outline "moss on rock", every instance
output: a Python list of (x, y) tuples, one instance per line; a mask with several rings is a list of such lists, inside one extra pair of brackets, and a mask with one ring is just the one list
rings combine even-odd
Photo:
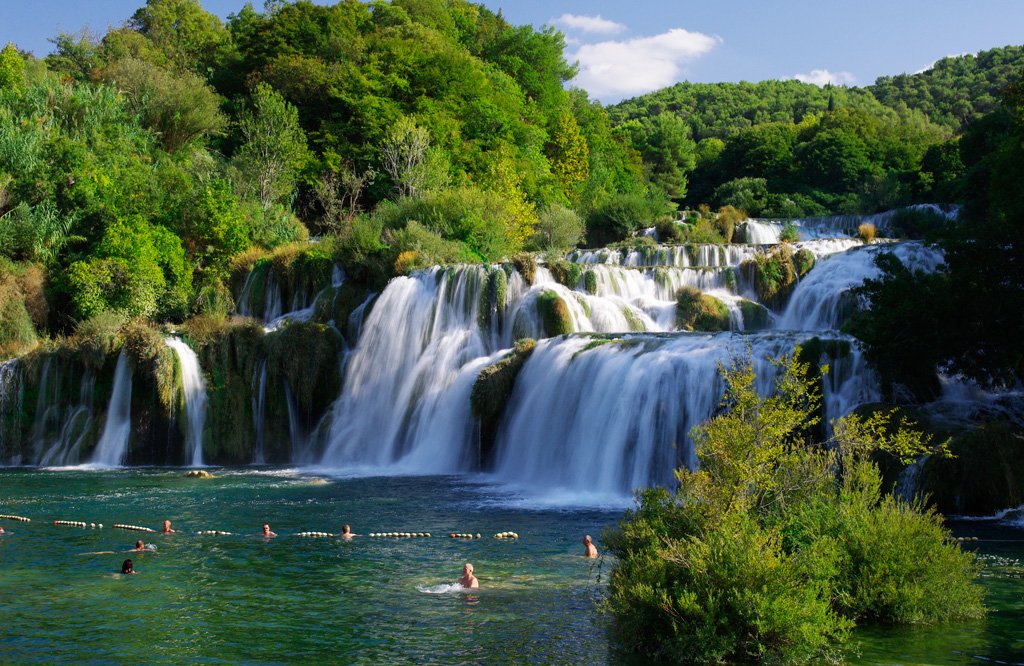
[(796, 273), (800, 278), (805, 275), (815, 266), (815, 256), (811, 251), (805, 248), (801, 248), (793, 254), (793, 262)]
[(485, 330), (489, 329), (492, 321), (503, 313), (505, 308), (507, 285), (507, 277), (505, 272), (500, 268), (491, 267), (487, 273), (479, 296), (478, 319), (479, 326)]
[(768, 328), (771, 322), (770, 312), (762, 305), (746, 299), (741, 299), (738, 303), (743, 321), (744, 331), (756, 331)]
[(725, 331), (730, 329), (730, 321), (728, 308), (723, 302), (692, 287), (683, 287), (677, 291), (677, 324), (680, 329), (692, 331)]
[(548, 268), (556, 282), (573, 290), (579, 283), (583, 273), (581, 265), (561, 259), (548, 263)]
[(590, 294), (596, 295), (598, 291), (598, 281), (597, 274), (592, 270), (586, 270), (583, 274), (583, 282), (585, 291)]
[(746, 279), (753, 285), (761, 303), (772, 308), (782, 308), (795, 286), (797, 274), (794, 264), (792, 247), (787, 243), (783, 243), (770, 252), (756, 254), (753, 259), (745, 261), (739, 266)]
[(564, 300), (555, 292), (551, 290), (546, 290), (537, 296), (536, 303), (543, 325), (545, 337), (553, 337), (573, 332), (572, 318), (568, 307)]
[(998, 510), (1024, 505), (1024, 432), (1007, 421), (991, 422), (956, 437), (950, 446), (953, 458), (932, 457), (927, 460), (922, 471), (920, 491), (929, 497), (939, 511), (948, 514), (990, 515)]
[(470, 404), (473, 415), (480, 421), (481, 429), (480, 454), (478, 464), (484, 468), (490, 467), (493, 455), (493, 446), (501, 416), (514, 388), (517, 376), (536, 346), (534, 339), (524, 339), (517, 342), (512, 352), (493, 364), (484, 368), (479, 374), (470, 394)]
[(533, 285), (535, 281), (536, 270), (537, 266), (536, 260), (533, 255), (523, 252), (517, 254), (512, 257), (512, 264), (528, 284)]

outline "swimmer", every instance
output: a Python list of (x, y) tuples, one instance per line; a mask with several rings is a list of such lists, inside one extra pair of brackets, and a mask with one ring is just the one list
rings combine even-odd
[(270, 527), (268, 523), (263, 523), (262, 530), (260, 535), (266, 538), (275, 537), (278, 535), (275, 532), (271, 531)]
[(6, 532), (3, 527), (0, 527), (0, 534), (5, 534)]
[(163, 534), (169, 534), (177, 532), (172, 528), (170, 520), (164, 520), (161, 532)]
[(341, 533), (338, 536), (344, 539), (350, 539), (353, 537), (358, 535), (351, 532), (351, 527), (347, 524), (343, 524)]
[(134, 548), (130, 552), (143, 552), (146, 550), (146, 546), (142, 540), (138, 540), (135, 544)]
[(583, 544), (585, 548), (584, 556), (588, 558), (598, 558), (598, 552), (592, 541), (591, 535), (585, 535), (583, 539)]
[(458, 581), (461, 586), (468, 589), (473, 588), (479, 588), (479, 583), (477, 578), (473, 575), (474, 569), (473, 565), (470, 563), (465, 563), (463, 571), (463, 575)]
[(133, 567), (133, 563), (131, 559), (127, 559), (123, 562), (121, 570), (121, 574), (137, 574)]

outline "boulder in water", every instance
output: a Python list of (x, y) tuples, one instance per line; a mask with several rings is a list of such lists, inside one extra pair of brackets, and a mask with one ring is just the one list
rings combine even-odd
[(216, 478), (213, 474), (205, 470), (189, 470), (183, 475), (187, 478), (204, 478), (202, 479)]

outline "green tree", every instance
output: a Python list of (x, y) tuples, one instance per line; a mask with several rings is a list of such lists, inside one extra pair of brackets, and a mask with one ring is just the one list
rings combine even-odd
[(243, 179), (243, 189), (257, 198), (265, 210), (280, 202), (289, 202), (294, 194), (298, 174), (310, 157), (305, 135), (299, 124), (297, 109), (267, 84), (259, 83), (253, 91), (252, 108), (244, 110), (240, 115), (238, 126), (242, 144), (232, 159)]
[(0, 53), (0, 91), (12, 91), (16, 93), (21, 92), (25, 85), (25, 72), (26, 66), (24, 60), (13, 43), (9, 42)]
[(551, 138), (549, 152), (552, 164), (552, 171), (561, 184), (563, 191), (571, 200), (578, 185), (589, 177), (589, 148), (580, 131), (579, 126), (570, 110), (566, 108), (559, 114), (551, 131)]
[(128, 22), (128, 26), (144, 36), (163, 53), (171, 64), (179, 70), (189, 70), (204, 74), (219, 62), (230, 43), (230, 36), (218, 17), (204, 10), (198, 0), (147, 0), (146, 5), (136, 11)]

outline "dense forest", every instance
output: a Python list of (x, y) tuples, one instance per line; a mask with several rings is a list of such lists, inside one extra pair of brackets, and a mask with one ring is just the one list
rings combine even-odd
[[(102, 36), (59, 34), (52, 53), (41, 60), (8, 44), (0, 57), (0, 233), (3, 255), (4, 354), (32, 344), (39, 333), (64, 332), (105, 311), (169, 321), (231, 311), (230, 272), (250, 266), (260, 254), (315, 236), (329, 239), (321, 251), (339, 255), (355, 280), (378, 286), (397, 273), (439, 262), (497, 260), (524, 250), (539, 251), (622, 240), (680, 207), (733, 206), (750, 215), (795, 216), (875, 211), (917, 201), (960, 201), (969, 175), (967, 164), (992, 147), (983, 138), (961, 146), (961, 133), (1005, 111), (996, 100), (1024, 58), (1016, 46), (941, 61), (922, 74), (883, 79), (866, 89), (813, 86), (793, 81), (731, 84), (682, 84), (605, 109), (578, 89), (565, 89), (575, 70), (563, 57), (564, 37), (553, 29), (510, 25), (500, 14), (464, 1), (398, 0), (394, 2), (272, 3), (263, 14), (246, 5), (224, 23), (194, 0), (150, 0), (121, 26)], [(691, 224), (692, 240), (730, 241), (721, 230)]]

